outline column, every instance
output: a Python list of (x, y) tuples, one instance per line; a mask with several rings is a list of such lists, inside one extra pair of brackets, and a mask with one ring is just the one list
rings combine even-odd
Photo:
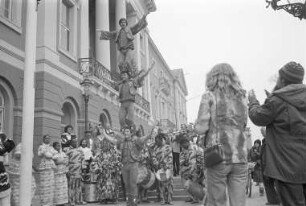
[[(101, 30), (109, 31), (109, 0), (96, 0), (96, 29)], [(100, 32), (96, 32), (96, 43), (95, 47), (96, 51), (96, 59), (101, 63), (108, 69), (110, 70), (110, 41), (108, 40), (100, 40)]]
[(116, 29), (118, 30), (120, 29), (119, 20), (122, 18), (126, 18), (126, 0), (116, 0), (116, 13), (115, 11), (116, 15)]
[(89, 56), (89, 5), (88, 0), (81, 0), (80, 2), (81, 6), (81, 10), (80, 27), (82, 32), (80, 32), (81, 39), (80, 46), (80, 58), (88, 58)]
[[(150, 106), (150, 121), (152, 122), (154, 121), (153, 116), (153, 107), (151, 90), (151, 79), (152, 73), (153, 73), (155, 68), (153, 68), (146, 78), (147, 84), (146, 83), (147, 87), (143, 89), (146, 91), (147, 95), (146, 94), (148, 102), (149, 100)], [(145, 50), (146, 64), (146, 68), (150, 68), (149, 67), (151, 63), (150, 60), (151, 62), (149, 51), (149, 42), (148, 38), (147, 29), (145, 29), (144, 36), (143, 35), (145, 46), (144, 44)], [(155, 105), (156, 107), (158, 106), (156, 105)], [(156, 64), (155, 67), (157, 66)]]
[(36, 13), (37, 4), (36, 0), (27, 0), (26, 3), (26, 20), (25, 47), (25, 55), (24, 72), (23, 101), (23, 105), (22, 132), (22, 136), (21, 140), (22, 144), (21, 169), (20, 188), (20, 206), (27, 205), (31, 205), (31, 191), (32, 177), (32, 165), (33, 143), (34, 117), (35, 99), (34, 76), (36, 65), (36, 46), (37, 24), (37, 11)]

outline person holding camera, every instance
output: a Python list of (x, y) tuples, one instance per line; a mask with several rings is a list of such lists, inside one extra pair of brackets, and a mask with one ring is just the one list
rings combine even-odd
[(214, 66), (208, 73), (206, 79), (206, 91), (203, 95), (200, 104), (197, 120), (194, 127), (197, 134), (205, 136), (205, 166), (207, 169), (208, 205), (215, 206), (227, 206), (227, 199), (229, 199), (230, 206), (246, 206), (246, 198), (245, 189), (247, 181), (248, 168), (247, 163), (247, 153), (245, 133), (248, 118), (247, 111), (247, 104), (246, 91), (242, 88), (241, 83), (237, 75), (232, 66), (226, 63), (222, 63)]

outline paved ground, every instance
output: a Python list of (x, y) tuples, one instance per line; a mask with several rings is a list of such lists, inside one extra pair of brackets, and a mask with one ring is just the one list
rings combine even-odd
[[(260, 196), (259, 193), (259, 189), (257, 186), (253, 186), (253, 191), (252, 196), (251, 198), (247, 198), (247, 206), (265, 206), (266, 200), (265, 196)], [(202, 204), (197, 204), (197, 205), (184, 202), (185, 201), (179, 201), (177, 202), (173, 202), (173, 205), (176, 206), (202, 206)], [(147, 203), (143, 204), (139, 204), (139, 206), (157, 206), (161, 204), (159, 203)], [(125, 204), (124, 202), (120, 202), (117, 204), (107, 204), (107, 206), (125, 206)], [(100, 206), (102, 205), (97, 203), (95, 203), (90, 204), (86, 204), (89, 206)]]

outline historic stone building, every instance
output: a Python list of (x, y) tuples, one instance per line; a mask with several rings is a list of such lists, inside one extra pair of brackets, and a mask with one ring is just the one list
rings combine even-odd
[[(89, 128), (101, 121), (104, 124), (108, 122), (115, 128), (119, 128), (118, 111), (119, 107), (118, 96), (118, 89), (108, 80), (118, 77), (116, 46), (114, 42), (99, 40), (99, 34), (98, 29), (109, 30), (117, 30), (119, 26), (118, 22), (120, 18), (126, 17), (129, 24), (133, 25), (149, 10), (156, 10), (155, 2), (150, 0), (41, 0), (38, 6), (37, 17), (37, 37), (35, 82), (35, 111), (34, 134), (34, 154), (35, 154), (44, 134), (49, 134), (54, 141), (59, 139), (65, 125), (72, 124), (79, 139), (84, 137), (86, 118), (88, 122)], [(147, 69), (153, 59), (157, 62), (154, 69), (146, 79), (143, 87), (139, 89), (136, 99), (135, 116), (137, 126), (142, 125), (145, 131), (149, 130), (156, 120), (166, 123), (172, 127), (178, 127), (182, 123), (186, 123), (186, 99), (187, 91), (182, 70), (171, 71), (150, 37), (148, 29), (144, 29), (136, 35), (134, 39), (137, 62), (139, 69)], [(0, 129), (18, 142), (21, 138), (22, 123), (23, 77), (25, 53), (26, 9), (26, 0), (7, 0), (0, 3)], [(84, 72), (90, 72), (90, 87), (84, 87)], [(87, 108), (84, 97), (89, 97)]]

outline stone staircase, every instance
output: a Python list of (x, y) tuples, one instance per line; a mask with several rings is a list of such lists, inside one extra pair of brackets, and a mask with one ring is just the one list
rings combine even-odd
[[(174, 188), (173, 195), (173, 201), (183, 201), (187, 198), (187, 194), (182, 185), (180, 176), (176, 176), (178, 177), (173, 177), (173, 190)], [(154, 188), (150, 188), (147, 192), (148, 200), (153, 202), (157, 200), (156, 189)], [(120, 187), (119, 200), (120, 201), (124, 201), (123, 198), (122, 190)]]
[[(181, 182), (181, 179), (178, 175), (177, 177), (173, 177), (173, 189), (174, 187), (173, 196), (173, 201), (183, 201), (187, 198), (187, 194), (184, 189)], [(157, 200), (156, 193), (156, 189), (149, 189), (147, 194), (148, 196), (148, 200), (152, 202), (156, 201)], [(34, 197), (32, 201), (32, 206), (39, 206), (40, 204), (38, 192), (38, 188), (36, 191), (36, 195)], [(120, 188), (119, 199), (120, 202), (124, 201), (123, 197), (122, 190), (120, 187), (119, 190)]]

